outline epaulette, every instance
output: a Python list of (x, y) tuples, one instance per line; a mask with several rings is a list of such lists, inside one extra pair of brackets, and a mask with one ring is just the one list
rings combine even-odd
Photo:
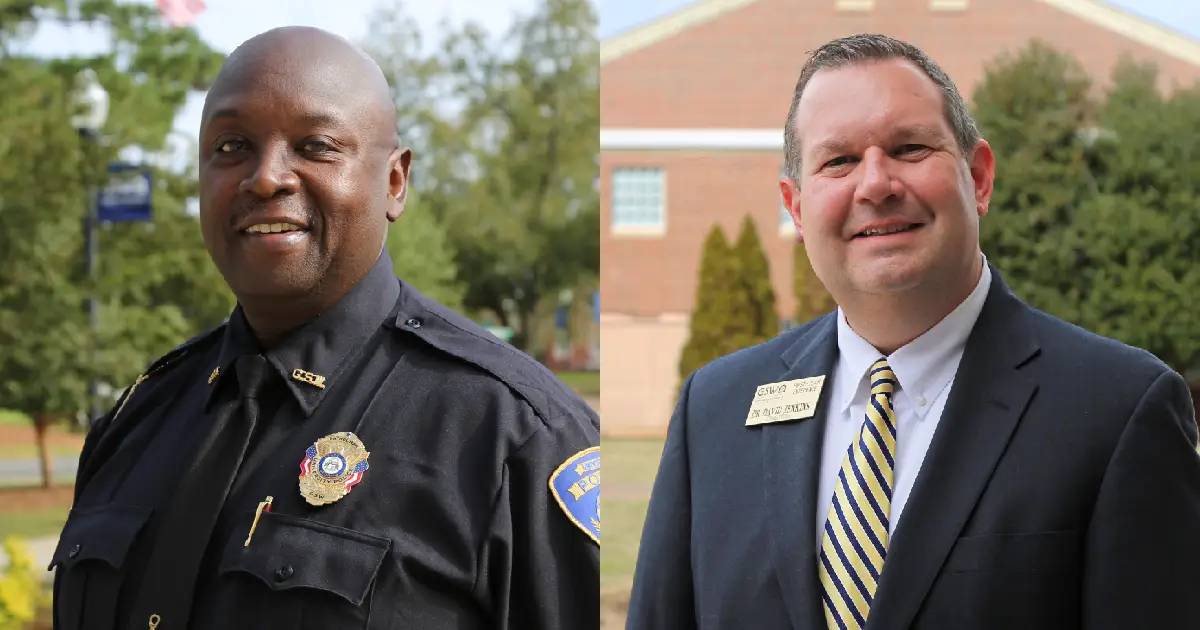
[(106, 460), (115, 444), (120, 442), (132, 429), (137, 423), (122, 417), (122, 422), (118, 423), (118, 417), (128, 401), (132, 398), (138, 386), (152, 377), (161, 374), (194, 352), (206, 348), (215, 340), (220, 338), (218, 333), (226, 327), (224, 323), (195, 337), (180, 345), (153, 362), (149, 366), (121, 396), (112, 411), (99, 419), (89, 432), (80, 455), (75, 484), (74, 501), (78, 502), (81, 492), (102, 462)]
[(219, 325), (189, 340), (178, 346), (153, 362), (149, 366), (133, 383), (122, 396), (116, 408), (111, 415), (110, 421), (115, 419), (138, 386), (153, 376), (159, 374), (196, 350), (202, 347), (206, 347), (226, 326), (228, 322), (224, 322)]

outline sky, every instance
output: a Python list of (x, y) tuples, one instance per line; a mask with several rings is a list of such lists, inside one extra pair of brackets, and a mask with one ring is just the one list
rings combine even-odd
[[(598, 0), (600, 9), (600, 23), (599, 36), (604, 39), (691, 4), (692, 0)], [(1196, 0), (1108, 0), (1110, 4), (1170, 26), (1176, 30), (1200, 39), (1200, 3)]]

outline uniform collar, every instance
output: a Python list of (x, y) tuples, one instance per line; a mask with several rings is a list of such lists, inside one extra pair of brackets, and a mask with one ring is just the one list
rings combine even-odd
[[(986, 300), (991, 283), (991, 270), (985, 257), (980, 277), (975, 288), (953, 311), (925, 333), (888, 356), (888, 363), (899, 382), (898, 396), (906, 396), (910, 403), (920, 397), (933, 401), (953, 378), (958, 364), (953, 358), (962, 352)], [(843, 370), (851, 378), (842, 379), (840, 391), (835, 392), (838, 408), (843, 415), (860, 396), (866, 397), (869, 388), (865, 377), (871, 365), (882, 357), (881, 353), (852, 329), (839, 308), (837, 315), (837, 332), (840, 355), (838, 369)], [(910, 404), (909, 409), (922, 416), (930, 406)]]
[(385, 321), (393, 311), (400, 293), (400, 283), (394, 273), (392, 261), (385, 250), (368, 274), (335, 305), (305, 325), (284, 337), (280, 343), (268, 350), (264, 349), (251, 330), (240, 305), (235, 308), (225, 332), (217, 362), (210, 377), (210, 392), (205, 407), (212, 404), (221, 381), (238, 357), (247, 354), (262, 353), (275, 368), (301, 407), (307, 418), (343, 373), (348, 362), (362, 345)]

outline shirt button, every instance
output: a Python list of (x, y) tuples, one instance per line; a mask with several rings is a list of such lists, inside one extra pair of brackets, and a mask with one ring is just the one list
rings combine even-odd
[(277, 582), (282, 582), (291, 578), (294, 573), (293, 567), (290, 565), (284, 565), (275, 571), (275, 578)]
[(69, 558), (75, 558), (79, 554), (81, 550), (81, 545), (76, 543), (70, 550), (68, 554)]
[(406, 321), (406, 325), (410, 327), (415, 329), (419, 329), (422, 325), (422, 320), (415, 318), (411, 318)]
[(922, 406), (922, 407), (926, 405), (928, 401), (927, 400), (924, 396), (919, 396), (916, 401), (918, 405), (918, 406)]

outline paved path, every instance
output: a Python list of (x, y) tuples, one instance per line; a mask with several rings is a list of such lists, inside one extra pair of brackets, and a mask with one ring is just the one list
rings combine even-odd
[[(27, 458), (23, 459), (0, 459), (0, 482), (9, 481), (18, 481), (34, 479), (40, 479), (41, 475), (39, 460), (35, 458)], [(55, 478), (69, 478), (75, 475), (78, 462), (77, 456), (61, 456), (54, 459), (52, 463), (52, 473)]]

